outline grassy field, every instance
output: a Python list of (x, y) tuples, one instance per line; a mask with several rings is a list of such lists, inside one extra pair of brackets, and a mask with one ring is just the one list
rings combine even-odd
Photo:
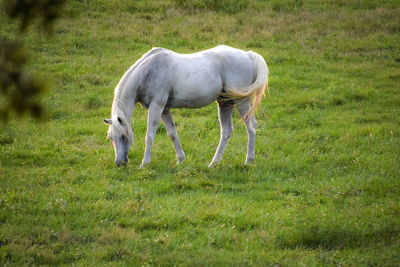
[[(30, 70), (52, 84), (43, 101), (48, 113), (46, 121), (39, 124), (27, 117), (14, 119), (0, 131), (0, 265), (52, 265), (67, 264), (97, 266), (102, 265), (183, 265), (218, 266), (222, 265), (301, 266), (400, 266), (400, 1), (344, 0), (225, 0), (221, 1), (205, 0), (182, 1), (72, 0), (65, 5), (65, 16), (56, 23), (54, 36), (45, 39), (34, 26), (26, 39), (26, 46), (30, 51)], [(247, 137), (244, 127), (236, 111), (234, 119), (235, 130), (220, 165), (207, 169), (220, 138), (216, 104), (193, 110), (173, 110), (179, 136), (188, 159), (177, 167), (173, 147), (161, 123), (153, 148), (152, 164), (144, 169), (138, 169), (143, 156), (146, 125), (146, 109), (135, 108), (132, 125), (136, 140), (130, 150), (128, 167), (115, 168), (112, 144), (106, 139), (107, 128), (100, 120), (110, 116), (114, 88), (126, 69), (145, 52), (155, 45), (187, 54), (224, 43), (245, 50), (253, 50), (263, 55), (270, 69), (270, 96), (265, 98), (257, 115), (259, 124), (256, 143), (256, 162), (244, 167)], [(0, 36), (11, 38), (16, 27), (2, 14), (0, 18)]]

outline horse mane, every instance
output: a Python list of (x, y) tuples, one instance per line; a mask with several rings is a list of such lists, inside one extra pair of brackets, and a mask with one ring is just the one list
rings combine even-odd
[[(112, 124), (118, 131), (122, 133), (129, 142), (132, 142), (133, 137), (132, 134), (129, 134), (129, 130), (130, 124), (127, 119), (125, 114), (127, 113), (124, 103), (121, 99), (121, 92), (119, 84), (115, 89), (114, 95), (115, 93), (115, 95), (112, 107), (112, 115), (113, 119), (116, 118), (116, 120), (113, 120), (113, 124)], [(127, 127), (123, 127), (124, 124)]]

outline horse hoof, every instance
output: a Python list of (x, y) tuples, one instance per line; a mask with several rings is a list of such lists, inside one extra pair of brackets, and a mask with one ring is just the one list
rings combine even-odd
[(179, 158), (178, 157), (177, 164), (178, 164), (182, 163), (185, 159), (187, 157), (184, 156)]
[(150, 163), (142, 163), (139, 168), (142, 169), (148, 165)]
[(245, 160), (244, 165), (249, 165), (253, 163), (254, 161), (254, 159), (246, 159), (246, 162)]
[(208, 169), (209, 168), (216, 166), (219, 162), (214, 161), (212, 162), (208, 165)]

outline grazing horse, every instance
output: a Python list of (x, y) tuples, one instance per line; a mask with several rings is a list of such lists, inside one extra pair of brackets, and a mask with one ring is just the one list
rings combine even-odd
[[(268, 69), (263, 57), (252, 51), (245, 51), (226, 46), (219, 46), (214, 48), (191, 54), (179, 54), (165, 48), (154, 48), (147, 52), (128, 69), (119, 82), (115, 89), (112, 107), (112, 119), (102, 119), (109, 126), (108, 137), (112, 142), (115, 152), (115, 164), (119, 166), (128, 162), (128, 153), (134, 137), (131, 127), (131, 119), (135, 104), (139, 103), (148, 110), (148, 121), (145, 142), (146, 146), (143, 160), (140, 167), (150, 163), (152, 146), (160, 119), (165, 125), (169, 137), (174, 145), (177, 157), (177, 164), (185, 160), (185, 155), (180, 144), (170, 109), (175, 108), (200, 108), (217, 100), (221, 135), (219, 144), (209, 167), (221, 161), (224, 150), (233, 131), (232, 117), (234, 106), (237, 106), (240, 115), (244, 121), (248, 136), (247, 154), (245, 164), (252, 162), (255, 157), (255, 147), (256, 123), (254, 112), (262, 97), (268, 82)], [(250, 98), (254, 98), (251, 104)]]

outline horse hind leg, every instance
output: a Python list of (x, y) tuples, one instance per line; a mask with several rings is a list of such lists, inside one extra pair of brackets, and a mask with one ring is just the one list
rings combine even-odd
[(254, 161), (255, 157), (255, 143), (256, 131), (257, 123), (255, 118), (254, 115), (249, 114), (250, 108), (250, 98), (247, 98), (247, 99), (239, 101), (240, 100), (236, 101), (236, 105), (238, 109), (239, 113), (243, 120), (245, 124), (246, 129), (248, 136), (247, 156), (246, 157), (245, 164), (248, 164)]
[(232, 119), (233, 115), (234, 103), (231, 101), (218, 101), (218, 112), (220, 124), (220, 141), (214, 156), (211, 162), (208, 166), (209, 167), (218, 163), (221, 161), (224, 151), (229, 140), (233, 132), (233, 124)]
[(161, 118), (163, 122), (166, 127), (168, 136), (174, 145), (176, 153), (177, 159), (177, 164), (178, 164), (184, 161), (186, 157), (184, 152), (179, 141), (179, 140), (176, 129), (171, 112), (169, 111), (171, 110), (165, 110), (161, 116)]

